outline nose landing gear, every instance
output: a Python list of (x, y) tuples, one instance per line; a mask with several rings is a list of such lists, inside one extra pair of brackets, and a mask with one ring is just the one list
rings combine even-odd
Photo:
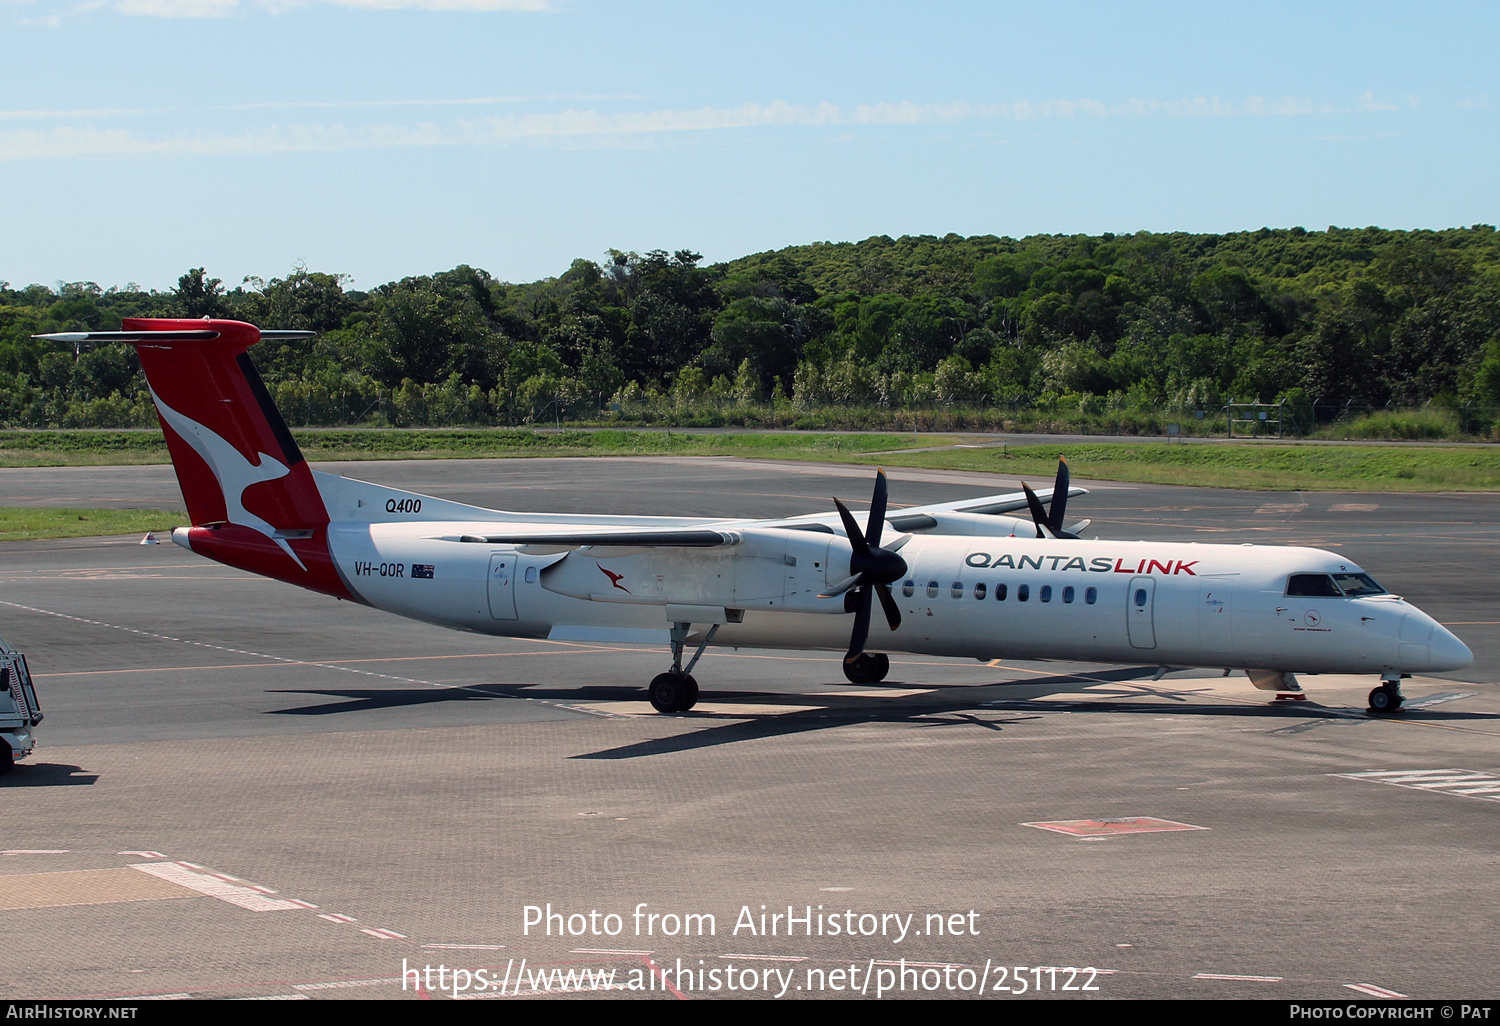
[(1372, 690), (1368, 696), (1368, 706), (1370, 714), (1379, 715), (1388, 715), (1398, 711), (1404, 700), (1400, 690), (1400, 675), (1385, 677), (1380, 686)]

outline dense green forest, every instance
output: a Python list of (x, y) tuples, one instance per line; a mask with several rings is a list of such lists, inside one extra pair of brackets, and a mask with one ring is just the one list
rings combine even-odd
[(609, 252), (602, 261), (579, 259), (555, 278), (513, 285), (468, 266), (355, 291), (342, 275), (298, 268), (282, 279), (248, 278), (231, 288), (202, 269), (190, 269), (170, 292), (76, 283), (16, 288), (0, 281), (0, 425), (128, 427), (155, 423), (129, 346), (82, 348), (34, 341), (35, 333), (115, 328), (128, 316), (234, 317), (266, 327), (315, 329), (311, 342), (263, 342), (252, 355), (293, 424), (510, 424), (563, 421), (897, 426), (902, 411), (947, 411), (949, 427), (1035, 425), (1037, 416), (1113, 418), (1125, 430), (1160, 430), (1160, 418), (1219, 411), (1226, 402), (1285, 402), (1303, 431), (1352, 412), (1391, 406), (1459, 410), (1488, 432), (1494, 416), (1471, 411), (1500, 403), (1500, 235), (1489, 225), (1437, 231), (1264, 229), (1224, 235), (1158, 234), (875, 238), (791, 247), (708, 266), (692, 251)]

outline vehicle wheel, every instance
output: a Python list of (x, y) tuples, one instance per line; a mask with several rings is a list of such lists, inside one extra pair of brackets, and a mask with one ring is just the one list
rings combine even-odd
[(4, 774), (10, 772), (14, 766), (14, 761), (12, 752), (8, 743), (4, 742), (0, 742), (0, 774)]
[(846, 677), (851, 683), (860, 684), (871, 683), (879, 679), (875, 674), (876, 668), (875, 659), (867, 653), (861, 653), (852, 660), (843, 661), (843, 671)]
[(875, 654), (870, 657), (872, 661), (872, 667), (871, 682), (881, 682), (888, 676), (890, 669), (890, 660), (888, 654)]
[(685, 712), (691, 710), (697, 703), (699, 696), (699, 686), (694, 677), (690, 675), (685, 675), (684, 677), (686, 684), (686, 695), (684, 700), (677, 711)]
[(1369, 694), (1368, 698), (1369, 712), (1376, 714), (1387, 714), (1396, 712), (1402, 703), (1403, 698), (1395, 688), (1383, 685), (1372, 690)]
[(689, 676), (666, 672), (655, 677), (649, 687), (649, 697), (652, 705), (658, 712), (671, 713), (682, 711), (696, 699), (696, 682)]

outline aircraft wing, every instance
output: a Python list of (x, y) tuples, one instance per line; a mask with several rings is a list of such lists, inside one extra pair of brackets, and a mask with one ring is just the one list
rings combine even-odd
[(705, 548), (739, 544), (743, 540), (738, 532), (705, 529), (621, 530), (557, 531), (556, 532), (519, 531), (488, 533), (481, 535), (462, 535), (459, 540), (466, 543), (507, 544), (522, 546), (535, 553), (564, 551), (589, 546), (644, 548), (666, 547)]
[[(934, 526), (934, 515), (946, 513), (963, 513), (987, 515), (1000, 515), (1029, 509), (1025, 492), (1018, 491), (893, 510), (887, 514), (886, 520), (893, 528), (903, 531), (920, 530)], [(781, 526), (815, 530), (822, 525), (841, 530), (839, 515), (834, 511), (792, 517), (784, 521), (760, 521), (756, 526)], [(1044, 489), (1035, 493), (1039, 501), (1046, 503), (1050, 501), (1055, 489)], [(1070, 497), (1087, 494), (1087, 488), (1068, 487), (1066, 494)]]

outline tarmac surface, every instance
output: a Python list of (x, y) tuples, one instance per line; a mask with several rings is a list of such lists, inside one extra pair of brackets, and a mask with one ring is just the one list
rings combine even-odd
[[(1386, 720), (1363, 712), (1371, 678), (1303, 677), (1311, 701), (1277, 706), (1238, 674), (1039, 662), (982, 663), (897, 656), (883, 686), (848, 686), (835, 653), (709, 651), (695, 672), (705, 694), (691, 714), (653, 714), (642, 689), (668, 656), (647, 647), (513, 640), (456, 633), (310, 594), (131, 537), (0, 546), (0, 632), (27, 654), (46, 715), (37, 752), (0, 783), (12, 791), (0, 837), (0, 904), (8, 934), (0, 997), (447, 998), (465, 981), (468, 997), (587, 994), (646, 998), (920, 996), (1370, 999), (1493, 999), (1500, 854), (1500, 584), (1491, 570), (1500, 545), (1500, 495), (1262, 493), (1081, 482), (1092, 491), (1069, 505), (1094, 536), (1313, 545), (1337, 550), (1447, 624), (1475, 650), (1475, 665), (1452, 675), (1406, 681), (1409, 708)], [(868, 500), (870, 468), (687, 458), (359, 463), (321, 468), (500, 509), (773, 517)], [(170, 467), (0, 469), (0, 505), (182, 507)], [(890, 473), (893, 506), (1014, 490), (1010, 478), (898, 468)]]

